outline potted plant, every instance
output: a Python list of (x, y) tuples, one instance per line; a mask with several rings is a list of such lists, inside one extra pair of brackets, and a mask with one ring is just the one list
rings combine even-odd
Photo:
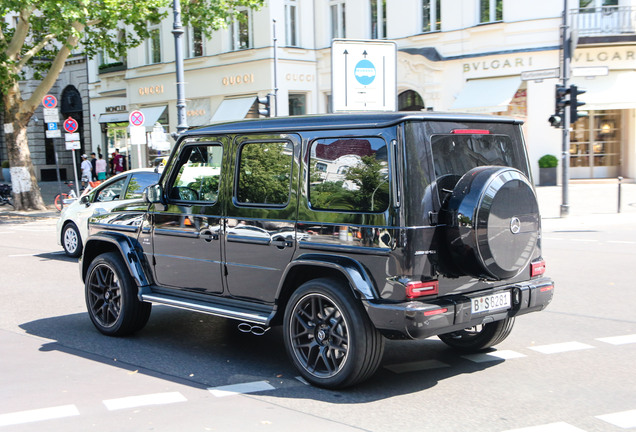
[(548, 154), (546, 154), (539, 159), (539, 184), (542, 186), (555, 186), (557, 183), (557, 172), (558, 160), (556, 156)]
[(4, 160), (1, 165), (2, 169), (2, 174), (5, 182), (10, 183), (11, 181), (10, 169), (10, 165), (8, 160)]

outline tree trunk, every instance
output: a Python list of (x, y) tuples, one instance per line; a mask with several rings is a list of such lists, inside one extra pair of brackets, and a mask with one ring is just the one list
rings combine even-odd
[(27, 132), (27, 124), (30, 117), (18, 115), (7, 115), (6, 119), (13, 119), (13, 133), (5, 133), (5, 138), (10, 166), (11, 180), (13, 196), (13, 203), (16, 210), (46, 210), (37, 181), (34, 170), (28, 145)]

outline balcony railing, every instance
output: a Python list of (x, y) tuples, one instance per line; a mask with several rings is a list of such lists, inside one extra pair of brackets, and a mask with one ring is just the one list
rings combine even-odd
[(629, 7), (609, 6), (584, 8), (572, 10), (570, 14), (571, 24), (572, 31), (577, 32), (579, 37), (620, 36), (632, 35), (636, 34), (636, 8)]

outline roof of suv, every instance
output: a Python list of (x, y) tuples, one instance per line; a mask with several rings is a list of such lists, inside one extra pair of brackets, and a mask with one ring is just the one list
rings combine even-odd
[(335, 129), (346, 129), (387, 127), (406, 120), (427, 121), (448, 121), (471, 122), (506, 123), (521, 124), (522, 121), (506, 117), (471, 114), (444, 113), (438, 112), (388, 112), (386, 113), (360, 113), (352, 114), (348, 113), (298, 116), (255, 119), (248, 119), (239, 121), (219, 123), (204, 127), (190, 130), (183, 136), (211, 133), (220, 133), (281, 131)]

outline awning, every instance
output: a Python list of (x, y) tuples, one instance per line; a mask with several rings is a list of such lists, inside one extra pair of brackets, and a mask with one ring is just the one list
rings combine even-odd
[(450, 111), (461, 111), (477, 113), (493, 113), (506, 111), (512, 99), (519, 88), (521, 81), (520, 77), (506, 77), (469, 80), (464, 86), (459, 95), (451, 107)]
[(143, 113), (144, 117), (144, 121), (143, 126), (148, 129), (152, 129), (157, 121), (162, 115), (166, 108), (166, 106), (159, 106), (157, 107), (149, 107), (138, 109)]
[(586, 93), (578, 97), (578, 100), (586, 103), (578, 109), (582, 111), (591, 110), (632, 109), (636, 108), (636, 72), (632, 71), (615, 71), (606, 76), (597, 76), (592, 79), (587, 79), (583, 77), (576, 77), (571, 80), (571, 84), (577, 85), (580, 90), (586, 91)]
[(251, 97), (228, 99), (223, 100), (212, 117), (211, 122), (230, 121), (244, 119), (245, 117), (256, 100), (256, 96), (251, 96)]
[(123, 113), (110, 113), (100, 114), (98, 121), (100, 123), (121, 123), (129, 121), (129, 114), (125, 112)]

